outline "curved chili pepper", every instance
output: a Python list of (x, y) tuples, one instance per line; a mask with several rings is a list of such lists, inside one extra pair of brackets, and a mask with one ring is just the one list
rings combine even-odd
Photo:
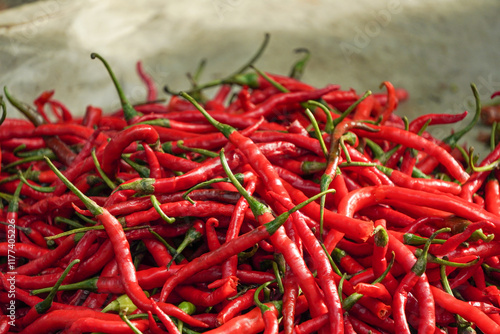
[[(63, 142), (56, 136), (43, 137), (46, 144), (56, 155), (60, 161), (67, 166), (71, 165), (71, 163), (75, 157), (75, 155), (64, 142)], [(32, 123), (36, 126), (43, 124), (45, 121), (41, 115), (36, 113), (30, 108), (10, 95), (6, 87), (4, 87), (4, 91), (5, 95), (11, 104), (15, 106), (19, 111), (29, 118)]]
[[(226, 242), (236, 238), (239, 234), (240, 229), (242, 224), (245, 217), (245, 213), (249, 207), (248, 203), (244, 197), (240, 197), (235, 205), (234, 210), (231, 216), (231, 220), (226, 233)], [(237, 269), (238, 260), (237, 256), (233, 256), (223, 263), (222, 269), (223, 267), (223, 276), (226, 277), (234, 275)], [(256, 178), (254, 173), (248, 180), (248, 183), (245, 189), (251, 196), (255, 190), (256, 184)]]
[(137, 140), (141, 140), (149, 144), (158, 144), (159, 137), (157, 132), (149, 125), (135, 125), (122, 131), (114, 137), (112, 139), (106, 146), (103, 153), (102, 158), (101, 166), (103, 170), (109, 177), (115, 172), (123, 150), (129, 145)]
[(477, 207), (476, 205), (457, 197), (453, 197), (439, 194), (432, 194), (416, 190), (404, 188), (398, 188), (396, 192), (394, 187), (386, 186), (378, 186), (374, 187), (367, 187), (351, 192), (347, 197), (343, 199), (339, 206), (338, 212), (346, 215), (351, 216), (359, 209), (369, 204), (374, 204), (378, 202), (382, 202), (386, 199), (393, 199), (398, 201), (416, 204), (450, 212), (473, 221), (489, 220), (498, 228), (500, 221), (498, 217)]
[(441, 147), (418, 135), (401, 129), (385, 126), (378, 126), (373, 129), (379, 130), (376, 132), (370, 132), (362, 130), (354, 130), (355, 133), (361, 136), (376, 139), (382, 139), (401, 144), (408, 147), (423, 151), (430, 155), (434, 156), (448, 171), (451, 175), (461, 183), (465, 183), (470, 177), (464, 170), (462, 166), (445, 150)]
[[(324, 222), (326, 228), (333, 229), (346, 234), (346, 236), (354, 240), (365, 241), (370, 237), (373, 231), (373, 222), (354, 219), (342, 214), (338, 214), (329, 210), (324, 210)], [(302, 212), (317, 221), (319, 221), (320, 215), (319, 204), (312, 202), (303, 208)], [(295, 189), (285, 182), (284, 185), (294, 199), (299, 202), (308, 199), (300, 190)]]
[(390, 169), (386, 167), (381, 165), (377, 165), (376, 167), (387, 175), (393, 181), (395, 185), (403, 187), (408, 188), (425, 191), (434, 192), (443, 192), (450, 193), (454, 195), (457, 195), (461, 193), (461, 186), (457, 183), (436, 179), (413, 178), (407, 174), (394, 169)]
[(92, 310), (81, 310), (78, 312), (66, 310), (54, 310), (42, 316), (21, 331), (22, 334), (37, 333), (47, 333), (49, 332), (63, 329), (70, 325), (79, 319), (84, 318), (93, 318), (94, 320), (115, 321), (121, 321), (120, 317), (115, 314), (103, 313)]
[[(212, 158), (199, 165), (200, 166), (180, 176), (158, 179), (136, 179), (129, 182), (122, 183), (119, 187), (121, 189), (133, 189), (141, 193), (169, 193), (190, 188), (213, 177), (222, 172), (222, 167), (219, 158)], [(280, 143), (277, 148), (276, 145), (259, 145), (258, 148), (265, 154), (276, 154), (281, 155), (288, 151), (293, 151), (293, 144), (287, 145)], [(243, 154), (238, 150), (231, 150), (226, 153), (226, 157), (232, 169), (240, 165), (244, 159)]]
[(113, 247), (119, 270), (123, 284), (127, 293), (136, 306), (144, 310), (153, 312), (158, 315), (167, 328), (174, 333), (179, 332), (172, 322), (158, 307), (152, 300), (148, 299), (138, 284), (135, 270), (131, 256), (128, 241), (127, 241), (122, 227), (118, 220), (105, 209), (99, 206), (94, 202), (76, 189), (55, 167), (48, 158), (46, 161), (51, 168), (66, 185), (69, 189), (77, 195), (93, 214), (104, 226)]
[[(231, 256), (236, 254), (249, 248), (259, 241), (270, 236), (279, 229), (291, 212), (287, 212), (281, 215), (276, 219), (269, 217), (270, 213), (269, 209), (257, 202), (245, 193), (241, 185), (238, 190), (243, 192), (252, 209), (259, 218), (264, 223), (257, 228), (245, 234), (222, 245), (215, 251), (202, 255), (180, 269), (178, 273), (168, 279), (163, 287), (160, 300), (165, 300), (174, 287), (180, 282), (194, 273), (210, 267), (223, 261)], [(295, 269), (297, 275), (305, 276), (304, 269), (298, 270), (297, 267), (301, 266), (300, 262), (294, 259), (295, 263), (289, 262)], [(293, 256), (295, 258), (295, 249), (284, 249), (284, 256), (287, 257)], [(232, 180), (236, 187), (237, 182), (233, 174), (227, 174)], [(307, 288), (302, 284), (304, 291), (310, 291), (311, 287)], [(294, 209), (296, 210), (303, 206), (306, 202)], [(226, 173), (230, 172), (225, 164)], [(281, 245), (291, 246), (288, 242)], [(300, 282), (305, 282), (304, 277)], [(310, 293), (308, 298), (313, 298)], [(221, 162), (225, 163), (224, 158)], [(223, 151), (220, 156), (223, 157)], [(283, 237), (279, 240), (285, 240)]]
[(245, 114), (246, 117), (257, 118), (264, 116), (268, 116), (278, 105), (283, 104), (288, 104), (302, 102), (309, 100), (315, 100), (333, 91), (337, 90), (341, 87), (337, 85), (329, 85), (324, 88), (312, 91), (303, 91), (288, 93), (282, 93), (274, 95), (269, 99), (264, 102), (263, 104), (259, 105), (253, 110)]
[(138, 74), (141, 79), (145, 84), (147, 89), (147, 96), (146, 100), (149, 101), (155, 101), (157, 98), (157, 89), (154, 81), (152, 77), (147, 74), (144, 70), (141, 61), (136, 62), (136, 69)]
[(73, 248), (83, 236), (83, 234), (74, 234), (74, 235), (65, 239), (63, 243), (56, 248), (33, 260), (21, 266), (16, 269), (17, 274), (24, 275), (32, 275), (40, 273), (44, 269), (48, 268), (57, 261), (67, 254), (69, 250)]
[(430, 288), (436, 303), (446, 310), (454, 314), (458, 314), (468, 321), (473, 322), (479, 329), (485, 333), (495, 333), (500, 331), (500, 325), (491, 319), (482, 311), (466, 302), (460, 300), (438, 288), (431, 285)]
[(236, 295), (237, 291), (236, 288), (238, 280), (234, 275), (225, 280), (225, 283), (221, 286), (210, 292), (203, 291), (195, 288), (195, 287), (187, 285), (178, 285), (175, 290), (176, 293), (180, 295), (183, 299), (188, 301), (192, 303), (197, 306), (207, 307), (211, 307), (216, 305)]
[[(63, 127), (59, 124), (41, 124), (33, 130), (34, 135), (39, 136), (55, 136), (72, 135), (80, 137), (78, 138), (88, 139), (94, 134), (94, 130), (85, 126), (76, 124), (65, 124)], [(100, 132), (97, 137), (95, 143), (99, 145), (107, 141), (107, 137), (104, 133)]]
[(380, 123), (383, 124), (387, 121), (393, 112), (397, 107), (398, 101), (396, 94), (395, 89), (391, 83), (387, 81), (384, 81), (381, 85), (385, 86), (387, 90), (387, 101), (386, 105), (384, 109), (379, 116), (381, 119)]
[(230, 300), (218, 314), (217, 317), (217, 321), (219, 326), (227, 322), (243, 311), (254, 305), (254, 294), (256, 290), (254, 287), (254, 289), (250, 289), (240, 296), (234, 299)]
[(26, 315), (24, 315), (20, 322), (21, 322), (20, 327), (24, 327), (30, 324), (35, 320), (45, 313), (51, 310), (54, 298), (55, 297), (59, 287), (62, 283), (73, 266), (81, 260), (76, 260), (71, 262), (61, 275), (56, 283), (53, 288), (45, 299), (32, 307), (30, 309)]
[[(42, 256), (50, 251), (49, 249), (40, 247), (41, 246), (27, 244), (23, 243), (16, 243), (12, 246), (16, 251), (16, 256), (25, 258), (29, 260), (33, 260)], [(0, 242), (0, 256), (7, 256), (9, 248), (9, 242)]]

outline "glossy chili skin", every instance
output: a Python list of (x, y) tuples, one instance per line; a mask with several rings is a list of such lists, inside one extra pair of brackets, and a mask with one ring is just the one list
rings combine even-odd
[[(257, 334), (265, 329), (265, 325), (261, 310), (257, 307), (256, 307), (247, 313), (233, 318), (227, 322), (220, 326), (214, 329), (210, 330), (204, 333), (215, 334), (234, 333), (234, 330), (240, 331), (244, 331), (247, 333), (253, 333)], [(269, 306), (277, 317), (278, 313), (277, 308), (271, 303), (267, 304), (264, 304)]]
[(435, 157), (448, 171), (455, 179), (462, 183), (466, 182), (470, 177), (459, 163), (443, 148), (435, 144), (416, 134), (393, 127), (383, 126), (377, 126), (375, 132), (370, 132), (362, 130), (354, 130), (355, 133), (361, 136), (376, 139), (381, 139), (390, 141), (394, 143), (399, 143), (405, 146), (419, 150), (425, 151), (426, 153)]
[(102, 169), (108, 176), (112, 176), (116, 169), (122, 153), (125, 148), (132, 143), (138, 140), (142, 140), (148, 144), (156, 144), (159, 139), (158, 133), (149, 125), (134, 125), (122, 131), (114, 137), (112, 139), (106, 146), (103, 153), (101, 165)]

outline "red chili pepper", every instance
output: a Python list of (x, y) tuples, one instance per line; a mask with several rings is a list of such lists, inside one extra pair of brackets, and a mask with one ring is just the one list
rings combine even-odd
[(436, 179), (413, 178), (409, 175), (394, 169), (390, 169), (386, 167), (381, 165), (377, 165), (377, 168), (386, 174), (391, 180), (396, 185), (402, 187), (425, 191), (432, 192), (441, 192), (450, 193), (456, 195), (460, 194), (461, 190), (461, 186), (457, 183)]
[(401, 144), (407, 147), (423, 151), (430, 155), (434, 156), (448, 171), (451, 175), (461, 183), (465, 183), (470, 177), (464, 170), (462, 166), (445, 150), (443, 148), (416, 134), (397, 128), (385, 126), (374, 126), (375, 132), (370, 132), (362, 130), (353, 130), (357, 135), (374, 139), (380, 139), (387, 140), (391, 142)]
[[(42, 256), (51, 251), (46, 248), (41, 248), (40, 246), (27, 244), (23, 243), (16, 243), (12, 246), (16, 252), (16, 256), (25, 258), (29, 260), (33, 260)], [(0, 256), (8, 257), (9, 244), (8, 242), (0, 242)]]
[(245, 114), (246, 117), (257, 118), (263, 116), (267, 116), (272, 113), (275, 108), (281, 104), (288, 104), (302, 102), (309, 100), (314, 100), (319, 98), (326, 94), (339, 89), (340, 87), (337, 85), (329, 85), (322, 89), (311, 91), (303, 91), (288, 93), (282, 93), (274, 95), (253, 110)]
[(176, 287), (175, 292), (180, 295), (183, 299), (188, 301), (192, 303), (197, 306), (206, 307), (211, 307), (221, 303), (227, 299), (235, 296), (237, 292), (236, 288), (238, 280), (234, 275), (225, 280), (225, 283), (211, 292), (208, 292), (197, 289), (195, 287), (187, 285), (180, 285)]
[(230, 94), (232, 88), (231, 85), (221, 85), (219, 89), (215, 95), (213, 99), (210, 100), (205, 103), (205, 107), (210, 110), (224, 111), (227, 108), (224, 106), (224, 102), (229, 94)]
[[(210, 330), (204, 333), (213, 334), (225, 334), (234, 333), (234, 331), (243, 331), (249, 334), (256, 334), (261, 332), (265, 329), (265, 325), (261, 310), (257, 307), (256, 307), (247, 313), (233, 318), (227, 322), (220, 326), (214, 329)], [(265, 305), (269, 307), (273, 313), (277, 316), (279, 311), (277, 307), (272, 303), (266, 303)]]
[(130, 252), (128, 241), (126, 239), (122, 226), (114, 216), (77, 190), (55, 167), (48, 159), (46, 161), (54, 172), (61, 178), (68, 188), (77, 195), (93, 214), (104, 226), (113, 247), (123, 285), (128, 295), (136, 306), (146, 311), (151, 311), (155, 313), (170, 331), (174, 333), (179, 332), (172, 322), (158, 307), (152, 300), (148, 299), (138, 284), (135, 270)]
[(136, 69), (139, 75), (142, 80), (146, 85), (147, 91), (147, 101), (155, 101), (157, 98), (157, 89), (154, 81), (153, 78), (148, 75), (145, 71), (144, 71), (141, 60), (136, 63)]
[[(245, 213), (249, 207), (248, 203), (244, 197), (240, 197), (235, 205), (234, 210), (231, 216), (231, 220), (226, 233), (226, 242), (235, 239), (239, 234), (241, 226), (245, 217)], [(233, 256), (223, 263), (223, 277), (227, 277), (235, 274), (237, 267), (238, 261), (237, 256)], [(245, 189), (251, 196), (255, 190), (256, 184), (256, 178), (254, 173), (249, 179), (248, 177), (248, 183)]]
[(385, 108), (379, 116), (382, 118), (380, 123), (383, 124), (387, 121), (393, 112), (397, 107), (398, 101), (396, 94), (395, 89), (391, 83), (387, 81), (385, 81), (381, 84), (386, 87), (387, 91), (387, 102)]
[(237, 315), (250, 307), (254, 305), (254, 294), (256, 290), (255, 288), (247, 291), (242, 295), (236, 298), (229, 301), (222, 310), (218, 313), (217, 318), (218, 326), (222, 325), (224, 324)]
[(101, 167), (105, 173), (109, 176), (116, 172), (116, 169), (122, 153), (125, 148), (132, 143), (138, 140), (142, 140), (148, 144), (157, 144), (159, 139), (158, 133), (149, 125), (136, 125), (124, 130), (115, 136), (105, 147), (102, 158)]
[(10, 326), (10, 318), (6, 315), (1, 315), (0, 318), (0, 334), (6, 334), (9, 332)]
[(495, 333), (500, 331), (500, 325), (487, 316), (486, 314), (477, 308), (470, 305), (466, 302), (460, 300), (438, 288), (430, 286), (431, 291), (437, 304), (451, 313), (460, 315), (466, 320), (472, 322), (484, 333)]
[[(341, 302), (338, 293), (333, 277), (334, 273), (328, 258), (319, 242), (300, 215), (298, 212), (293, 214), (293, 218), (294, 226), (296, 229), (307, 250), (313, 257), (321, 286), (325, 295), (325, 301), (329, 311), (330, 327), (329, 326), (331, 333), (338, 333), (342, 332), (343, 323)], [(290, 211), (293, 207), (293, 203), (275, 193), (271, 192), (269, 194), (283, 205)]]

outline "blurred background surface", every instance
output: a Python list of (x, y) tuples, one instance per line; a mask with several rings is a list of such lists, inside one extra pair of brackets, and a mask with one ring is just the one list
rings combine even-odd
[[(55, 89), (55, 97), (70, 107), (75, 114), (82, 114), (88, 104), (99, 106), (109, 113), (120, 106), (115, 90), (101, 63), (90, 59), (90, 52), (98, 52), (109, 61), (132, 102), (142, 102), (145, 97), (145, 89), (135, 71), (136, 61), (141, 60), (160, 88), (168, 84), (174, 91), (190, 87), (185, 73), (194, 71), (202, 59), (208, 60), (201, 82), (227, 75), (238, 68), (254, 53), (267, 33), (271, 34), (270, 44), (256, 65), (260, 69), (279, 74), (288, 74), (291, 66), (299, 57), (293, 50), (302, 46), (310, 50), (311, 57), (302, 80), (320, 87), (333, 82), (345, 89), (353, 88), (361, 93), (367, 90), (378, 92), (380, 83), (386, 80), (409, 91), (410, 99), (399, 107), (397, 113), (412, 119), (423, 113), (460, 113), (467, 109), (470, 113), (464, 123), (472, 117), (475, 105), (469, 83), (476, 84), (484, 104), (490, 103), (490, 94), (500, 89), (500, 0), (467, 1), (463, 0), (359, 0), (355, 2), (328, 0), (251, 1), (247, 0), (199, 0), (183, 1), (147, 0), (143, 1), (93, 0), (70, 1), (66, 0), (10, 1), (0, 1), (0, 85), (8, 87), (13, 95), (27, 102), (33, 101), (42, 91)], [(446, 127), (433, 127), (430, 131), (440, 139), (451, 131)], [(487, 131), (487, 127), (479, 127), (467, 139), (468, 144), (480, 146), (476, 141), (478, 132)], [(19, 116), (10, 107), (9, 116)]]

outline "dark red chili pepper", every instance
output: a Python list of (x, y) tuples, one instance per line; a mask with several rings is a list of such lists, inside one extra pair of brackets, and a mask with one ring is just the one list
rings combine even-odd
[(365, 323), (361, 320), (353, 316), (348, 315), (347, 318), (350, 322), (355, 333), (366, 333), (381, 334), (383, 333), (379, 331)]

